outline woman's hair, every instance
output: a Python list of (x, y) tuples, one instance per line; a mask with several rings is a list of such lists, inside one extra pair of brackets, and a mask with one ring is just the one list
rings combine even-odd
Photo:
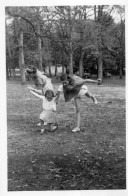
[(70, 79), (70, 75), (68, 74), (64, 74), (60, 76), (60, 80), (63, 82), (64, 81), (69, 81)]
[(60, 76), (60, 80), (63, 81), (67, 80), (67, 74), (64, 74)]
[(54, 92), (51, 90), (46, 90), (45, 95), (46, 98), (48, 94), (49, 95), (53, 95), (51, 96), (54, 97)]
[(29, 75), (30, 74), (36, 74), (37, 73), (37, 69), (33, 66), (34, 67), (28, 68), (26, 70)]

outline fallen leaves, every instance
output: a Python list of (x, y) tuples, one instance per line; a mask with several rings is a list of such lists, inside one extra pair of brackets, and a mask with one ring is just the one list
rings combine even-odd
[[(75, 124), (74, 107), (73, 103), (67, 103), (66, 107), (62, 96), (57, 106), (59, 126), (55, 132), (46, 134), (42, 137), (38, 131), (32, 132), (32, 130), (36, 130), (36, 125), (38, 121), (38, 117), (41, 111), (41, 102), (37, 99), (30, 99), (30, 94), (26, 91), (25, 87), (18, 84), (8, 85), (8, 165), (9, 191), (22, 190), (69, 190), (108, 189), (106, 188), (115, 189), (125, 189), (126, 185), (125, 168), (126, 170), (125, 149), (125, 114), (124, 91), (122, 88), (118, 89), (106, 87), (101, 89), (96, 89), (90, 86), (92, 92), (96, 93), (97, 97), (101, 103), (96, 107), (87, 99), (82, 99), (81, 110), (82, 131), (76, 134), (71, 133), (70, 131)], [(110, 104), (103, 104), (108, 102)], [(115, 99), (115, 94), (117, 95)]]

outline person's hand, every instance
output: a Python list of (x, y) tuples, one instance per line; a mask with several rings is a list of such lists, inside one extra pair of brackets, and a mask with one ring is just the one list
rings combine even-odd
[(32, 87), (31, 91), (35, 92), (35, 89), (33, 88)]
[(60, 91), (57, 91), (55, 95), (55, 97), (59, 95), (60, 95)]
[(30, 86), (26, 87), (30, 90), (33, 90), (34, 92), (34, 88)]
[(61, 82), (63, 83), (63, 86), (65, 86), (69, 84), (69, 83), (70, 82), (66, 81)]

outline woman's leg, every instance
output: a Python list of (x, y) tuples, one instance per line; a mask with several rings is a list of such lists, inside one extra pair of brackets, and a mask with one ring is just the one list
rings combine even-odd
[(91, 98), (96, 105), (97, 103), (97, 99), (89, 92), (88, 91), (85, 95), (89, 98)]
[(76, 128), (71, 131), (74, 132), (80, 131), (80, 119), (81, 121), (80, 114), (80, 100), (82, 99), (78, 98), (76, 98), (74, 99), (76, 110)]

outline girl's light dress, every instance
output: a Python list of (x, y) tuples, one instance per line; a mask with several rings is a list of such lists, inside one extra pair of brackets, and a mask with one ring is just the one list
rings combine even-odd
[(43, 111), (40, 115), (40, 118), (39, 119), (43, 121), (44, 121), (44, 123), (45, 125), (49, 123), (55, 123), (57, 122), (56, 115), (56, 102), (54, 97), (51, 101), (49, 101), (44, 97), (46, 96), (42, 96), (43, 104), (42, 102)]

